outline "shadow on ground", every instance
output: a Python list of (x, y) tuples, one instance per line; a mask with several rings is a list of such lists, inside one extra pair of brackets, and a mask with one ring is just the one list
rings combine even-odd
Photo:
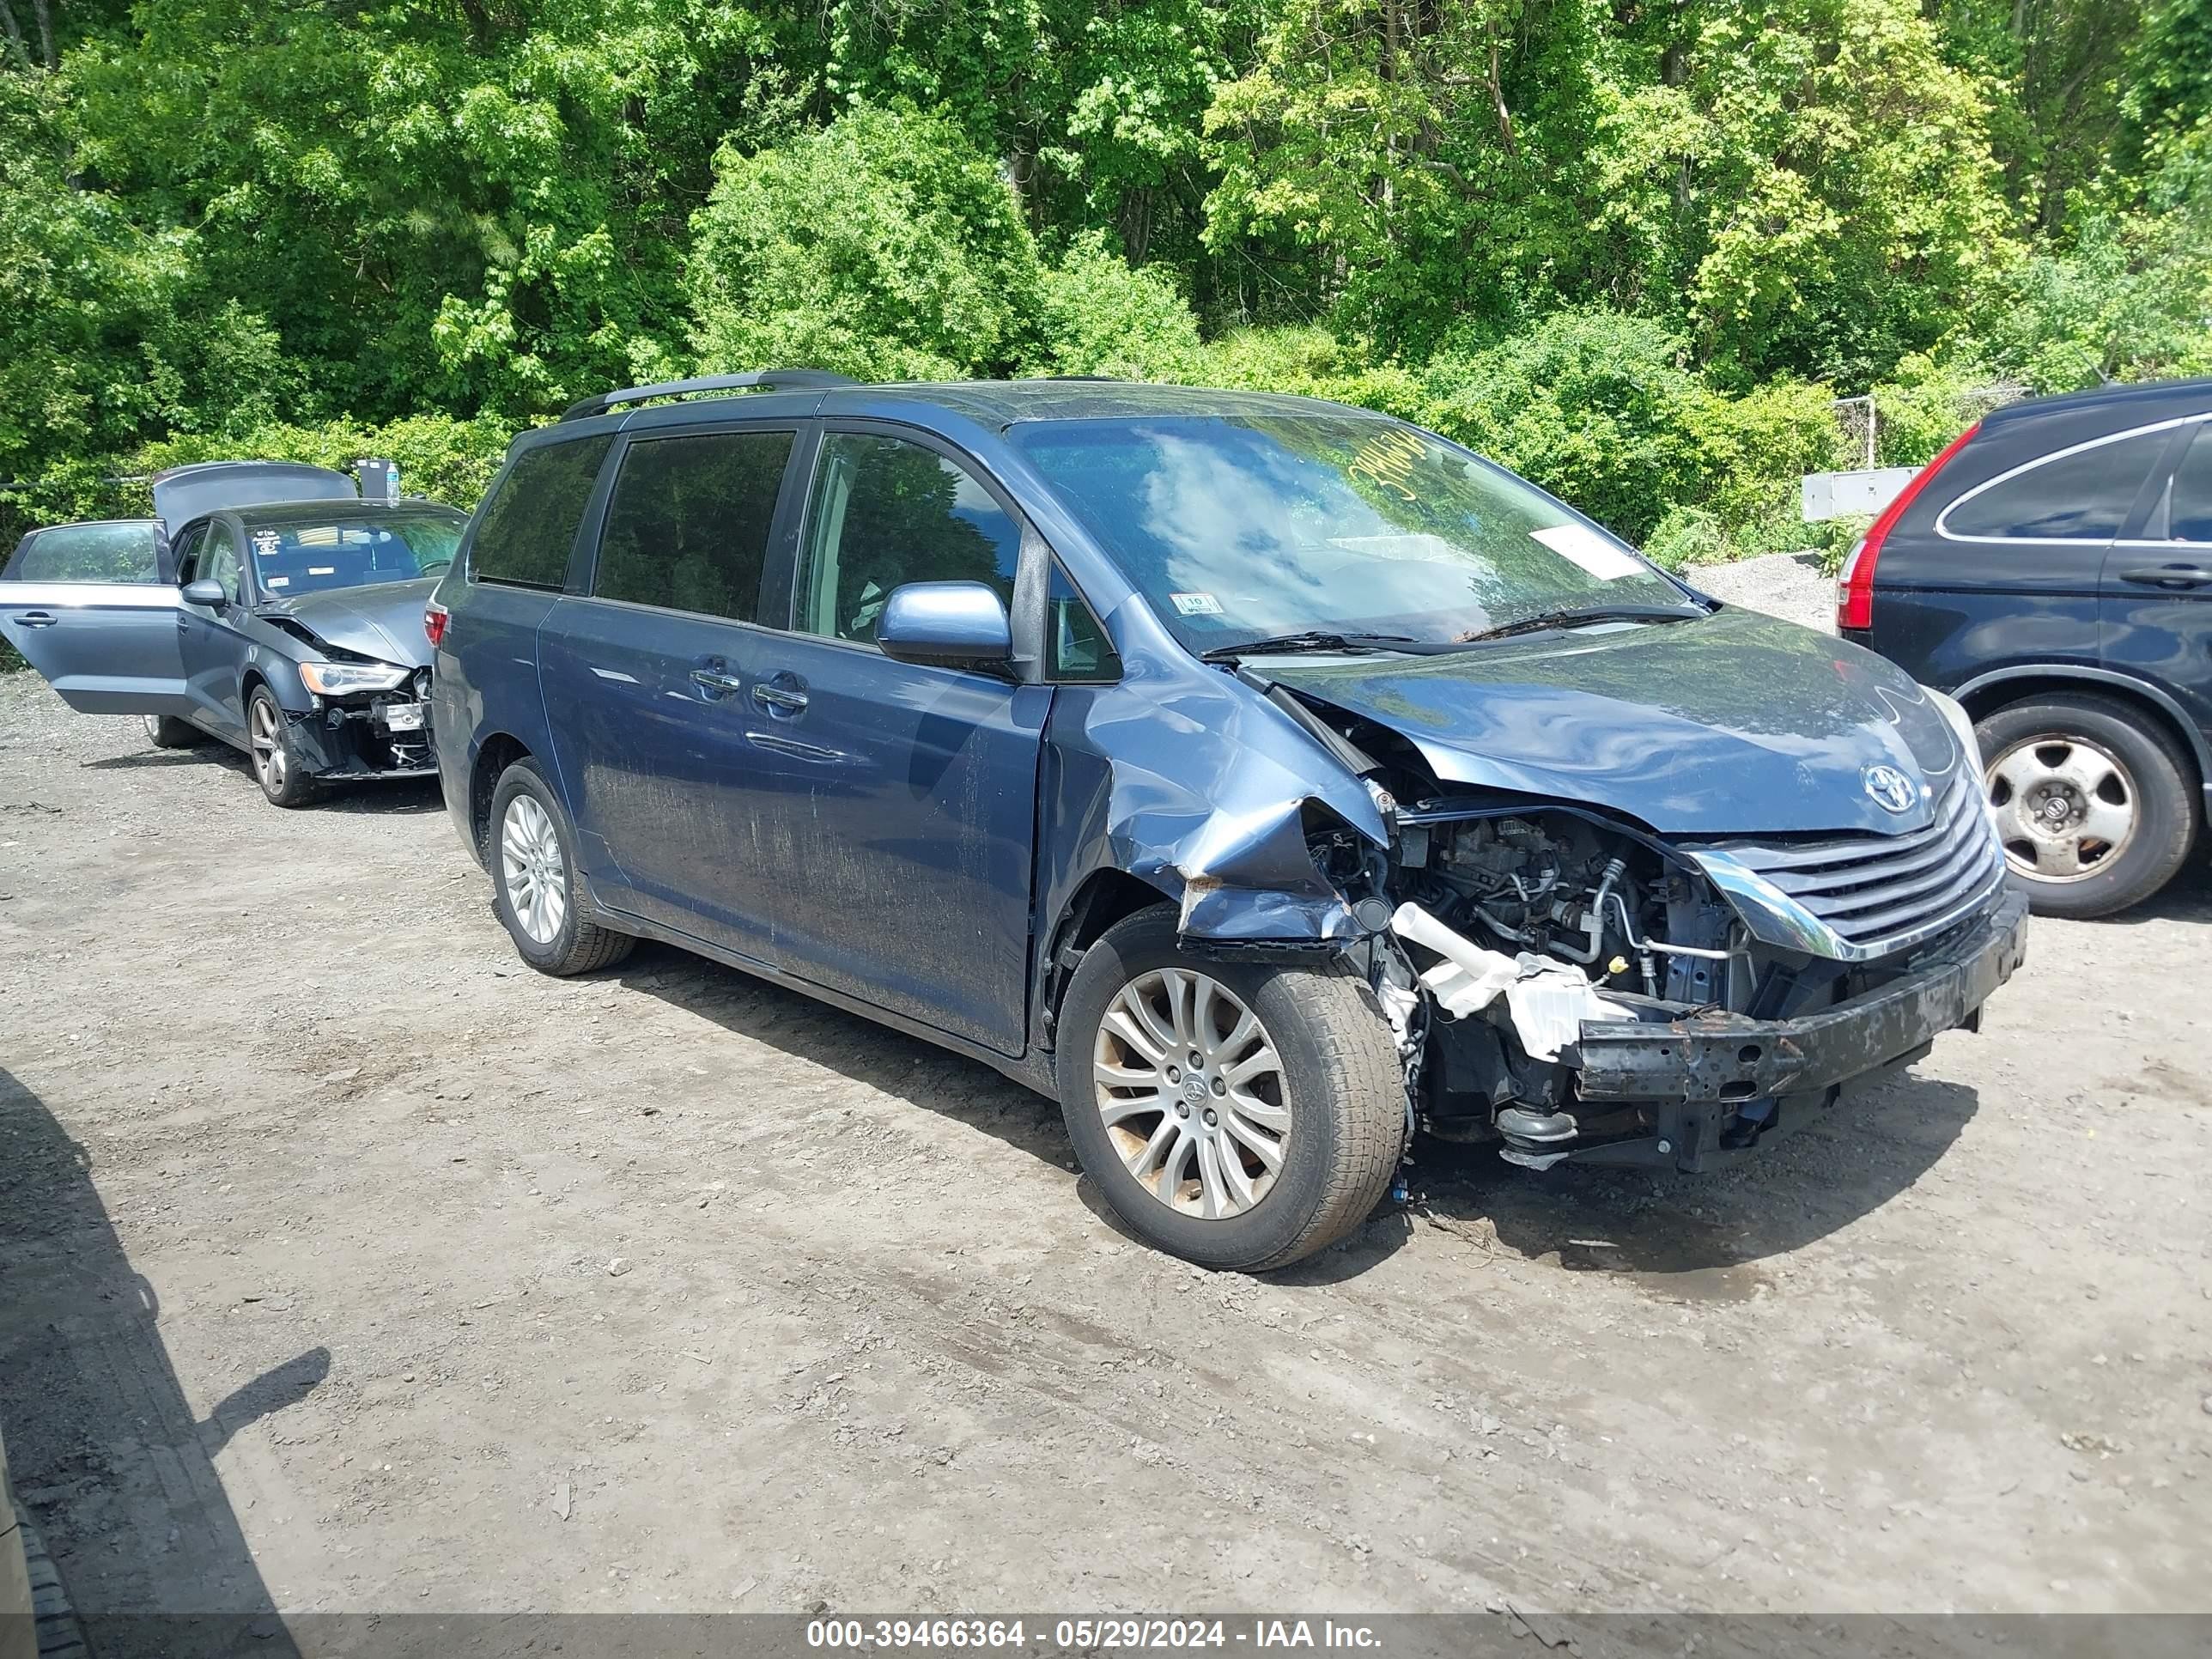
[[(1410, 1243), (1499, 1250), (1567, 1272), (1630, 1273), (1656, 1291), (1693, 1300), (1745, 1299), (1765, 1282), (1757, 1263), (1800, 1249), (1886, 1204), (1939, 1162), (1978, 1108), (1976, 1092), (1962, 1085), (1907, 1073), (1844, 1102), (1717, 1170), (1703, 1176), (1565, 1166), (1540, 1175), (1504, 1164), (1492, 1149), (1420, 1139), (1407, 1175), (1414, 1202), (1387, 1206), (1346, 1243), (1283, 1272), (1285, 1283), (1325, 1284), (1355, 1277)], [(926, 1110), (934, 1111), (1065, 1171), (1073, 1158), (1056, 1103), (979, 1064), (846, 1013), (799, 993), (667, 946), (645, 944), (611, 978)], [(1102, 1222), (1130, 1237), (1087, 1178), (1077, 1196)]]
[(641, 943), (631, 957), (608, 977), (750, 1038), (962, 1124), (1064, 1170), (1073, 1160), (1057, 1104), (983, 1065), (755, 975), (657, 943)]
[(1493, 1146), (1456, 1145), (1421, 1138), (1407, 1175), (1414, 1201), (1382, 1212), (1340, 1249), (1288, 1271), (1289, 1279), (1316, 1284), (1351, 1277), (1414, 1242), (1465, 1245), (1571, 1273), (1622, 1273), (1662, 1297), (1689, 1302), (1750, 1300), (1770, 1282), (1762, 1263), (1796, 1252), (1882, 1207), (1938, 1164), (1978, 1108), (1978, 1092), (1962, 1085), (1906, 1073), (1844, 1101), (1724, 1165), (1700, 1175), (1563, 1165), (1539, 1174), (1504, 1164)]
[(95, 1651), (103, 1659), (204, 1659), (247, 1652), (270, 1659), (296, 1659), (297, 1649), (257, 1569), (212, 1459), (245, 1426), (301, 1399), (328, 1374), (330, 1354), (319, 1346), (242, 1383), (200, 1420), (189, 1405), (160, 1334), (158, 1296), (129, 1262), (93, 1180), (91, 1159), (40, 1100), (9, 1073), (0, 1069), (0, 1216), (3, 1216), (8, 1293), (0, 1304), (0, 1407), (17, 1494), (40, 1527)]
[[(409, 814), (442, 810), (443, 798), (435, 778), (425, 776), (331, 785), (307, 810)], [(122, 772), (167, 770), (212, 764), (230, 772), (248, 789), (258, 790), (247, 756), (227, 744), (210, 741), (187, 749), (127, 753), (82, 763), (85, 769)]]

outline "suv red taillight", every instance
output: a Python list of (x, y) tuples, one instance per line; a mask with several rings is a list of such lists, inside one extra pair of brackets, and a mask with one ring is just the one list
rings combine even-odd
[(1873, 624), (1873, 579), (1883, 542), (1917, 495), (1937, 473), (1978, 432), (1978, 421), (1955, 439), (1914, 477), (1881, 513), (1848, 556), (1838, 578), (1836, 619), (1839, 629), (1869, 629)]
[(449, 614), (446, 607), (434, 601), (427, 604), (423, 617), (423, 627), (427, 638), (434, 648), (441, 645), (449, 622)]

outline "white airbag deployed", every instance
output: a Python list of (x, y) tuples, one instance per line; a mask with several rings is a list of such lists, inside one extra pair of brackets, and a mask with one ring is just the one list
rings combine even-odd
[(1531, 1058), (1556, 1061), (1562, 1046), (1577, 1040), (1583, 1020), (1633, 1018), (1633, 1012), (1594, 987), (1582, 969), (1566, 962), (1525, 952), (1512, 957), (1478, 945), (1417, 905), (1401, 902), (1392, 919), (1392, 929), (1401, 938), (1438, 953), (1445, 959), (1421, 974), (1419, 981), (1443, 1010), (1457, 1018), (1469, 1018), (1491, 1006), (1502, 994), (1511, 1024)]

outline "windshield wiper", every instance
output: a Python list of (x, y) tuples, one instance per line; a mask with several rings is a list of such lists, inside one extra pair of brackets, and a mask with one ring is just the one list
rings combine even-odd
[(1454, 645), (1467, 645), (1517, 635), (1611, 621), (1686, 621), (1698, 619), (1711, 613), (1703, 610), (1689, 610), (1676, 606), (1645, 605), (1616, 605), (1541, 612), (1490, 628), (1471, 631), (1458, 637)]
[(1353, 651), (1420, 643), (1411, 636), (1393, 634), (1305, 630), (1214, 647), (1200, 653), (1202, 661), (1231, 660), (1249, 655)]

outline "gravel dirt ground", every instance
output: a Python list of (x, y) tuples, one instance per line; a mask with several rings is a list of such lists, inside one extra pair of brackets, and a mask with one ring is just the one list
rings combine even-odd
[[(1990, 1006), (1984, 1034), (1947, 1036), (1913, 1073), (1714, 1177), (1510, 1170), (1488, 1154), (1422, 1147), (1415, 1199), (1319, 1258), (1266, 1279), (1206, 1275), (1127, 1242), (1073, 1172), (1055, 1107), (984, 1069), (737, 973), (656, 946), (604, 976), (554, 982), (519, 964), (432, 787), (355, 793), (300, 812), (268, 807), (234, 757), (151, 749), (135, 721), (78, 717), (21, 673), (0, 683), (0, 1407), (18, 1486), (85, 1613), (1101, 1609), (1929, 1611), (2204, 1611), (2212, 1487), (2212, 1030), (2200, 1002), (2212, 893), (2201, 866), (2143, 911), (2104, 925), (2037, 924), (2026, 969)], [(1796, 567), (1706, 577), (1767, 583), (1820, 610)]]

